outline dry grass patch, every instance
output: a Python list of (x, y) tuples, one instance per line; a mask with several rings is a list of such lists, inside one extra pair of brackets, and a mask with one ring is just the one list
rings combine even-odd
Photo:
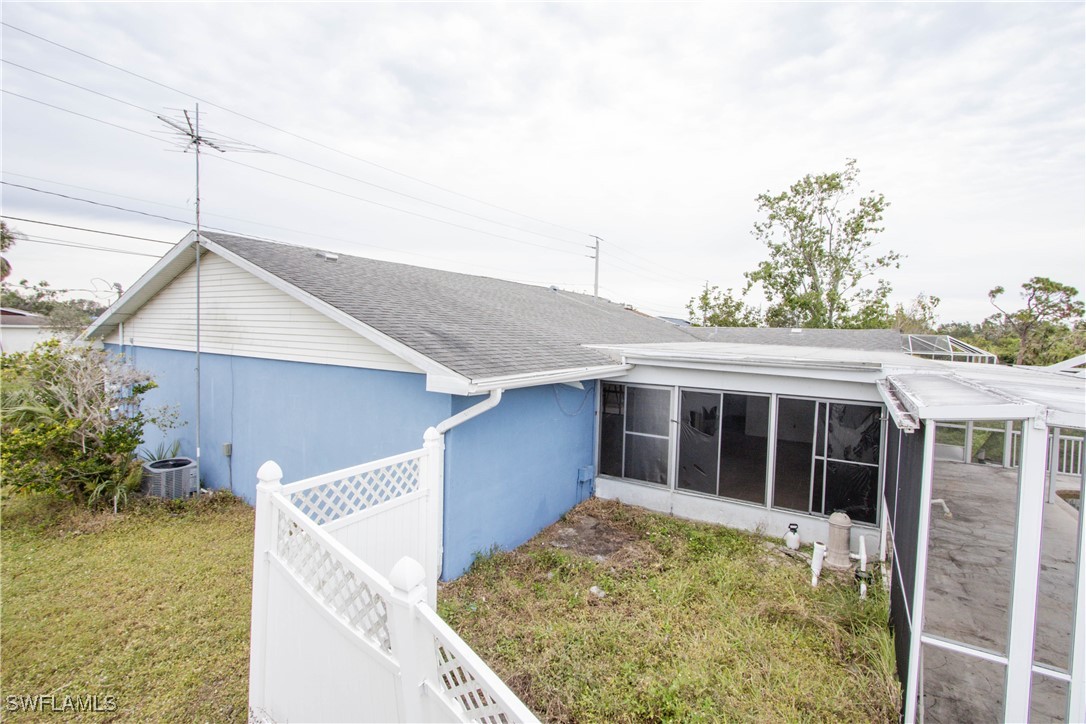
[[(246, 721), (253, 510), (238, 499), (218, 494), (209, 499), (188, 502), (138, 501), (122, 515), (89, 512), (47, 497), (11, 498), (3, 502), (0, 643), (3, 652), (2, 689), (6, 705), (8, 696), (52, 695), (58, 707), (65, 697), (114, 697), (116, 712), (85, 714), (85, 718), (134, 721)], [(4, 720), (41, 719), (43, 714), (28, 715), (8, 710)], [(82, 717), (72, 712), (53, 715), (47, 710), (44, 717), (61, 720)]]
[(676, 519), (601, 500), (590, 500), (518, 550), (480, 557), (467, 575), (442, 588), (439, 612), (539, 716), (550, 721), (750, 720), (755, 721), (897, 721), (899, 700), (886, 598), (879, 592), (862, 602), (850, 577), (825, 577), (817, 589), (811, 589), (807, 564), (780, 553), (777, 545), (760, 536)]

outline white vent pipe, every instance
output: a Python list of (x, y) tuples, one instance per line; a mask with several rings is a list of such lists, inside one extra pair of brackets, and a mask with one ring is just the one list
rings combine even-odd
[(824, 543), (816, 541), (814, 544), (811, 564), (812, 576), (812, 587), (817, 587), (826, 552), (826, 547)]

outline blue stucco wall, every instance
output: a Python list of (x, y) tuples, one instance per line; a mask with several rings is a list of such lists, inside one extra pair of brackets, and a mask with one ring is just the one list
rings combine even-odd
[[(284, 483), (422, 447), (424, 430), (450, 415), (451, 396), (426, 392), (424, 375), (211, 354), (201, 354), (202, 379), (201, 472), (207, 487), (232, 490), (250, 502), (254, 502), (257, 469), (268, 459), (275, 460), (284, 471)], [(183, 456), (195, 456), (195, 388), (194, 353), (130, 346), (125, 349), (130, 362), (153, 375), (159, 387), (146, 395), (144, 407), (168, 404), (178, 406), (184, 426), (163, 433), (154, 429), (146, 430), (145, 445), (153, 447), (161, 440), (181, 439)], [(225, 456), (221, 447), (232, 442), (232, 457)]]
[[(426, 428), (485, 399), (426, 392), (424, 375), (210, 354), (202, 354), (202, 476), (207, 487), (229, 490), (253, 503), (257, 470), (267, 459), (275, 460), (284, 470), (284, 483), (420, 448)], [(579, 468), (594, 464), (595, 382), (588, 381), (582, 391), (562, 384), (508, 391), (498, 406), (446, 434), (444, 545), (443, 579), (450, 580), (466, 571), (478, 551), (519, 546), (591, 494), (590, 484), (578, 483)], [(195, 360), (191, 352), (129, 346), (124, 349), (131, 364), (152, 374), (159, 387), (146, 395), (144, 408), (170, 404), (178, 408), (183, 426), (164, 432), (151, 428), (145, 433), (145, 445), (152, 448), (161, 440), (182, 442), (181, 455), (195, 456)], [(232, 456), (224, 456), (222, 446), (232, 442)]]
[[(595, 382), (588, 381), (582, 391), (561, 384), (507, 391), (498, 406), (446, 434), (445, 537), (443, 579), (459, 577), (470, 565), (476, 553), (498, 546), (505, 550), (520, 545), (591, 494), (590, 483), (578, 483), (579, 468), (594, 464)], [(453, 408), (456, 413), (478, 400), (453, 397)]]

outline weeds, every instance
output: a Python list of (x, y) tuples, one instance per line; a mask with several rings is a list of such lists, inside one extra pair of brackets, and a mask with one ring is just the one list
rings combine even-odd
[[(896, 721), (899, 701), (885, 595), (875, 584), (867, 601), (860, 601), (852, 578), (826, 574), (817, 589), (811, 589), (809, 571), (802, 562), (773, 552), (761, 536), (713, 526), (696, 524), (596, 499), (569, 512), (560, 526), (577, 526), (587, 515), (599, 520), (598, 528), (621, 528), (629, 543), (605, 558), (555, 546), (569, 541), (551, 529), (515, 551), (498, 553), (442, 591), (440, 612), (540, 717), (552, 721), (788, 720)], [(606, 594), (601, 598), (588, 592), (594, 585)]]

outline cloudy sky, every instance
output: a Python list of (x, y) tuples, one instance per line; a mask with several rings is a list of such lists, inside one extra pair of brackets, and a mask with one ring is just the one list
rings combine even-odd
[(10, 253), (15, 278), (45, 279), (57, 288), (95, 290), (131, 285), (167, 245), (39, 224), (45, 222), (175, 242), (194, 224), (194, 158), (175, 149), (157, 114), (176, 117), (200, 101), (202, 128), (236, 148), (247, 144), (267, 152), (207, 151), (202, 164), (202, 208), (209, 227), (367, 256), (592, 292), (591, 234), (602, 238), (600, 294), (655, 314), (685, 316), (685, 302), (706, 283), (735, 288), (766, 253), (750, 235), (758, 192), (782, 190), (805, 174), (840, 170), (848, 157), (859, 160), (862, 190), (878, 190), (891, 201), (879, 245), (908, 255), (900, 270), (886, 273), (900, 302), (923, 292), (941, 297), (940, 318), (979, 320), (991, 312), (985, 293), (996, 284), (1012, 289), (1036, 274), (1086, 289), (1084, 4), (1062, 4), (366, 4), (3, 4), (3, 213), (27, 238)]

